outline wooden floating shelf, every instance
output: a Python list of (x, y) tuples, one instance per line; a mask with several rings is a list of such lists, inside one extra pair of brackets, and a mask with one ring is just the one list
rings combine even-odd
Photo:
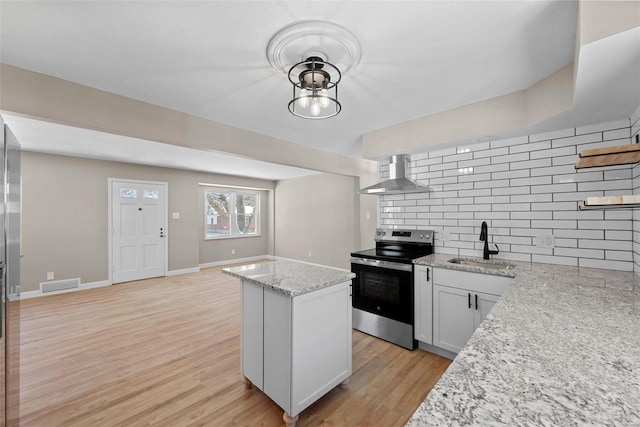
[(597, 167), (619, 165), (634, 164), (640, 162), (640, 144), (628, 144), (619, 146), (585, 150), (580, 153), (578, 161), (575, 167), (577, 169)]
[(640, 195), (627, 195), (623, 196), (616, 196), (594, 197), (588, 197), (583, 201), (579, 202), (578, 207), (579, 210), (599, 209), (624, 209), (640, 207)]

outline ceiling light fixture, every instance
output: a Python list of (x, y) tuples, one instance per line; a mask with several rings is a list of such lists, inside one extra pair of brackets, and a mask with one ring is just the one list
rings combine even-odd
[(299, 21), (282, 28), (272, 37), (267, 47), (267, 58), (273, 68), (286, 74), (293, 87), (293, 96), (288, 105), (289, 110), (294, 116), (311, 119), (324, 119), (335, 116), (340, 113), (342, 107), (338, 99), (338, 84), (343, 76), (358, 65), (361, 57), (361, 48), (359, 42), (351, 32), (336, 24), (324, 21)]
[(341, 78), (341, 74), (338, 68), (320, 56), (311, 56), (291, 67), (288, 74), (289, 80), (293, 86), (293, 98), (288, 105), (289, 111), (296, 116), (309, 119), (324, 119), (336, 116), (341, 110), (341, 105), (338, 99), (338, 84)]

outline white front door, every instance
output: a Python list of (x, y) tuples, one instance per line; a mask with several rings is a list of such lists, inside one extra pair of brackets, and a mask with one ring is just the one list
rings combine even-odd
[(112, 259), (113, 283), (117, 283), (136, 280), (165, 275), (165, 257), (167, 233), (166, 206), (166, 184), (135, 181), (113, 180), (111, 184), (112, 201)]

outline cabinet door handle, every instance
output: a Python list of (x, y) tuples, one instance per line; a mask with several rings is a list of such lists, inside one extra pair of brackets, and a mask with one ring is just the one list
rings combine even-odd
[(427, 282), (431, 281), (430, 280), (430, 270), (428, 267), (426, 271), (427, 275)]
[(472, 294), (468, 293), (468, 307), (470, 310), (471, 306), (471, 295)]
[(475, 309), (478, 310), (478, 296), (479, 295), (475, 294)]

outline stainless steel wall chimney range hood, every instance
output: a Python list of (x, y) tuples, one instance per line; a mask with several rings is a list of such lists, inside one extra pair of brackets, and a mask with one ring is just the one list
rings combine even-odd
[(430, 188), (415, 181), (409, 178), (411, 170), (410, 161), (410, 155), (406, 154), (398, 154), (390, 157), (390, 163), (389, 167), (390, 175), (390, 179), (368, 187), (359, 190), (359, 194), (383, 195), (390, 194), (412, 193), (429, 192)]

